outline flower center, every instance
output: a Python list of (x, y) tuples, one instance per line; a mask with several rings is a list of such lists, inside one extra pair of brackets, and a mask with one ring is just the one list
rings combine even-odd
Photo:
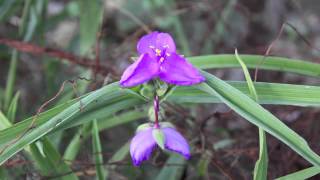
[(163, 44), (162, 49), (156, 48), (156, 47), (151, 45), (150, 47), (149, 45), (150, 50), (151, 48), (152, 50), (155, 54), (159, 62), (162, 63), (165, 61), (166, 57), (169, 57), (171, 54), (167, 52), (167, 50), (169, 47), (169, 45), (164, 45)]

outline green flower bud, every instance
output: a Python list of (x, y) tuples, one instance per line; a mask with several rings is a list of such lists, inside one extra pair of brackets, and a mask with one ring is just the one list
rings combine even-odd
[(162, 131), (160, 130), (162, 129), (156, 128), (154, 130), (153, 128), (152, 134), (154, 139), (159, 147), (164, 150), (165, 148), (165, 137)]

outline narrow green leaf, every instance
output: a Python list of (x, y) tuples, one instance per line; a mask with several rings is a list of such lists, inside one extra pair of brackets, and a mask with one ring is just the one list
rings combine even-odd
[(1, 1), (0, 2), (0, 21), (3, 22), (3, 21), (9, 12), (16, 9), (15, 7), (19, 7), (17, 3), (21, 2), (17, 0), (3, 0)]
[(92, 123), (92, 135), (93, 141), (92, 139), (93, 145), (93, 155), (95, 159), (95, 163), (97, 175), (97, 179), (101, 180), (105, 180), (106, 178), (106, 172), (104, 168), (103, 162), (102, 149), (99, 135), (99, 131), (97, 123), (97, 120), (94, 120)]
[(87, 123), (82, 126), (73, 137), (67, 147), (65, 151), (63, 156), (65, 160), (71, 161), (75, 159), (80, 149), (81, 145), (85, 139), (88, 135), (91, 128), (91, 124), (89, 123)]
[[(98, 125), (99, 131), (105, 130), (113, 127), (127, 123), (133, 121), (143, 118), (147, 117), (146, 112), (146, 111), (141, 112), (136, 110), (132, 110), (134, 111), (130, 111), (122, 113), (118, 115), (111, 115), (113, 116), (107, 118), (103, 118), (98, 121)], [(64, 156), (64, 158), (69, 160), (73, 160), (78, 153), (80, 149), (81, 145), (88, 137), (90, 133), (90, 126), (86, 126), (86, 123), (82, 129), (81, 129), (76, 133), (66, 149)], [(81, 141), (80, 139), (81, 136)]]
[(1, 110), (0, 113), (0, 130), (2, 130), (10, 127), (13, 125), (11, 123), (8, 119), (2, 112)]
[(49, 163), (47, 159), (43, 155), (40, 151), (38, 146), (36, 144), (39, 142), (34, 142), (36, 143), (32, 143), (29, 147), (30, 147), (30, 151), (32, 154), (31, 158), (32, 158), (35, 163), (37, 169), (40, 171), (41, 175), (45, 176), (49, 176), (56, 172), (54, 172), (55, 167), (53, 167), (51, 163)]
[(197, 167), (197, 173), (198, 173), (200, 177), (205, 177), (208, 173), (208, 168), (212, 158), (212, 153), (209, 151), (204, 151), (206, 152), (202, 153), (201, 157), (198, 162)]
[[(278, 57), (269, 56), (264, 59), (264, 56), (258, 55), (239, 55), (244, 62), (248, 68), (256, 68), (257, 66), (261, 69), (295, 73), (309, 76), (320, 77), (320, 63), (313, 63), (308, 61)], [(199, 68), (203, 69), (230, 68), (239, 68), (240, 66), (236, 59), (236, 57), (232, 54), (222, 54), (218, 55), (209, 55), (203, 56), (189, 57), (188, 60), (193, 64)], [(264, 62), (261, 64), (262, 60)]]
[(0, 179), (5, 179), (3, 180), (10, 179), (10, 177), (7, 171), (6, 167), (1, 166), (0, 169)]
[[(5, 94), (4, 101), (4, 106), (5, 110), (7, 110), (11, 101), (14, 90), (14, 86), (16, 77), (16, 73), (19, 55), (18, 51), (17, 50), (13, 50), (12, 52), (9, 70), (8, 73), (8, 78), (6, 84)], [(30, 38), (28, 39), (26, 39), (25, 29), (27, 28), (27, 25), (30, 26), (30, 24), (27, 24), (28, 20), (28, 17), (29, 13), (32, 13), (32, 11), (30, 11), (31, 3), (32, 5), (32, 0), (27, 0), (25, 1), (24, 2), (24, 6), (21, 19), (21, 26), (19, 26), (19, 36), (23, 37), (24, 40), (30, 40), (34, 32), (34, 29), (31, 31), (29, 33)]]
[(308, 161), (316, 166), (320, 166), (320, 157), (313, 151), (310, 148), (306, 141), (277, 118), (254, 101), (253, 100), (230, 85), (210, 74), (205, 72), (202, 72), (206, 78), (206, 83), (196, 86), (200, 89), (212, 95), (216, 96), (223, 102), (240, 115), (246, 119), (250, 122), (261, 128), (286, 144), (295, 151)]
[(12, 99), (12, 100), (8, 109), (7, 116), (11, 123), (12, 121), (12, 124), (15, 120), (16, 113), (18, 104), (19, 97), (20, 95), (19, 90)]
[[(7, 143), (8, 143), (15, 138), (20, 134), (24, 132), (30, 125), (30, 124), (34, 119), (34, 117), (30, 117), (20, 122), (15, 124), (11, 127), (0, 131), (0, 147)], [(35, 122), (35, 126), (42, 124), (52, 118), (58, 114), (77, 101), (79, 100), (74, 99), (74, 100), (66, 102), (66, 103), (59, 105), (45, 112), (39, 114), (38, 118), (36, 118)]]
[(101, 0), (90, 0), (92, 1), (85, 0), (81, 0), (79, 1), (80, 7), (80, 12), (81, 10), (80, 17), (80, 50), (81, 54), (86, 54), (92, 47), (95, 43), (97, 34), (98, 33), (100, 24), (101, 24), (103, 12), (103, 7), (104, 7)]
[[(258, 102), (260, 104), (270, 104), (285, 105), (308, 106), (313, 106), (320, 107), (320, 86), (293, 85), (289, 84), (269, 83), (257, 82), (253, 84), (255, 88), (259, 97)], [(221, 103), (221, 100), (217, 96), (206, 93), (199, 90), (192, 86), (184, 87), (181, 86), (176, 88), (176, 89), (168, 98), (169, 101), (179, 103)], [(236, 81), (227, 81), (227, 83), (240, 91), (248, 96), (255, 98), (250, 95), (249, 89), (246, 82)]]
[(53, 175), (53, 176), (55, 175), (59, 176), (62, 175), (60, 178), (60, 179), (65, 180), (77, 180), (78, 178), (73, 172), (71, 168), (65, 163), (60, 154), (46, 137), (42, 140), (43, 146), (43, 150), (46, 160), (47, 158), (47, 163), (51, 163), (52, 165), (55, 169), (55, 172), (58, 173)]
[[(259, 158), (256, 162), (254, 170), (254, 180), (266, 180), (267, 178), (268, 160), (267, 147), (266, 136), (264, 131), (259, 126)], [(236, 48), (235, 50), (235, 54), (236, 58), (241, 66), (245, 76), (245, 78), (247, 82), (251, 97), (254, 97), (254, 101), (258, 101), (258, 96), (252, 80), (249, 72), (245, 64), (239, 56)]]
[[(109, 163), (117, 162), (120, 161), (124, 160), (124, 159), (129, 153), (130, 141), (126, 143), (111, 157), (111, 160), (110, 158)], [(115, 166), (110, 166), (110, 169), (114, 169), (117, 167)]]
[(267, 143), (266, 140), (266, 134), (263, 129), (259, 127), (259, 159), (256, 161), (254, 171), (254, 180), (265, 180), (267, 179), (268, 161)]
[[(20, 138), (16, 140), (10, 145), (10, 140), (14, 140), (14, 138), (19, 137), (20, 134), (16, 134), (16, 136), (13, 136), (13, 139), (7, 139), (9, 142), (5, 143), (2, 138), (0, 141), (0, 145), (4, 148), (2, 153), (0, 156), (0, 164), (4, 163), (6, 160), (21, 150), (27, 145), (35, 141), (48, 133), (61, 126), (69, 123), (68, 121), (72, 120), (71, 116), (72, 117), (78, 113), (83, 113), (82, 109), (87, 107), (89, 105), (99, 104), (100, 103), (107, 99), (107, 103), (111, 99), (121, 96), (129, 98), (126, 90), (122, 90), (117, 83), (114, 83), (109, 85), (95, 91), (86, 96), (79, 102), (73, 104), (54, 117), (40, 125), (34, 128), (29, 130)], [(139, 101), (132, 101), (130, 105), (130, 103), (126, 103), (122, 106), (116, 105), (118, 106), (113, 107), (113, 111), (111, 113), (122, 110), (123, 106), (129, 107), (140, 103), (143, 101)], [(3, 145), (9, 143), (7, 146), (3, 146)], [(25, 129), (21, 132), (23, 132), (27, 129)], [(6, 130), (11, 129), (10, 127)], [(134, 98), (136, 100), (140, 99)], [(87, 108), (90, 109), (90, 107)], [(89, 122), (85, 121), (83, 122)]]
[(18, 54), (17, 50), (13, 50), (12, 52), (10, 64), (9, 69), (8, 76), (6, 84), (4, 100), (4, 109), (7, 110), (11, 101), (12, 95), (13, 95), (15, 79), (16, 79), (16, 71), (18, 59)]
[(249, 72), (246, 65), (243, 61), (239, 56), (236, 48), (235, 50), (235, 55), (237, 60), (241, 66), (242, 70), (243, 70), (246, 81), (247, 82), (250, 94), (254, 99), (256, 101), (258, 101), (258, 96), (252, 80)]
[(171, 154), (164, 166), (161, 170), (159, 174), (157, 175), (156, 180), (174, 180), (181, 179), (181, 177), (185, 168), (185, 159), (181, 156), (177, 154)]
[(320, 173), (320, 167), (313, 166), (303, 170), (289, 174), (288, 175), (277, 178), (276, 180), (305, 180), (310, 178)]

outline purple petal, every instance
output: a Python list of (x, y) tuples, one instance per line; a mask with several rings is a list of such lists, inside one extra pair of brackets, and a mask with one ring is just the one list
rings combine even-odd
[(152, 135), (152, 128), (148, 128), (150, 129), (138, 131), (134, 137), (131, 142), (130, 148), (130, 152), (133, 162), (135, 166), (139, 166), (144, 160), (148, 160), (150, 157), (153, 150), (156, 146), (156, 143)]
[(152, 58), (147, 54), (144, 54), (140, 56), (138, 60), (128, 67), (123, 74), (120, 81), (120, 85), (123, 87), (130, 87), (135, 86), (139, 84), (141, 84), (151, 79), (158, 74), (159, 69), (159, 65), (156, 59)]
[(158, 49), (162, 51), (166, 49), (166, 52), (170, 53), (174, 53), (176, 51), (176, 47), (173, 38), (167, 33), (153, 32), (149, 34), (142, 37), (139, 41), (137, 45), (137, 51), (141, 54), (147, 53), (151, 56), (155, 55), (155, 50)]
[(179, 55), (175, 53), (171, 53), (170, 56), (167, 56), (163, 63), (160, 66), (160, 70), (159, 77), (161, 80), (171, 84), (186, 86), (197, 84), (202, 82), (206, 79), (201, 75), (197, 69), (193, 67), (193, 65), (186, 60), (186, 59)]
[(176, 152), (182, 155), (187, 159), (191, 158), (190, 157), (190, 153), (189, 146), (187, 142), (182, 135), (173, 128), (162, 128), (162, 130), (165, 136), (165, 148), (172, 151)]

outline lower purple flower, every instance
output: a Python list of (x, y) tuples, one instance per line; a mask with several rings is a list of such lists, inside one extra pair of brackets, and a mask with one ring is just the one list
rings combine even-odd
[(191, 158), (190, 157), (190, 151), (189, 146), (187, 142), (184, 138), (175, 128), (171, 127), (162, 127), (158, 129), (153, 127), (148, 127), (138, 131), (134, 137), (131, 142), (130, 148), (130, 152), (133, 162), (135, 166), (139, 166), (142, 162), (149, 159), (151, 155), (154, 148), (158, 147), (157, 141), (154, 136), (153, 131), (159, 130), (163, 133), (164, 143), (164, 149), (178, 153), (182, 155), (187, 159)]

